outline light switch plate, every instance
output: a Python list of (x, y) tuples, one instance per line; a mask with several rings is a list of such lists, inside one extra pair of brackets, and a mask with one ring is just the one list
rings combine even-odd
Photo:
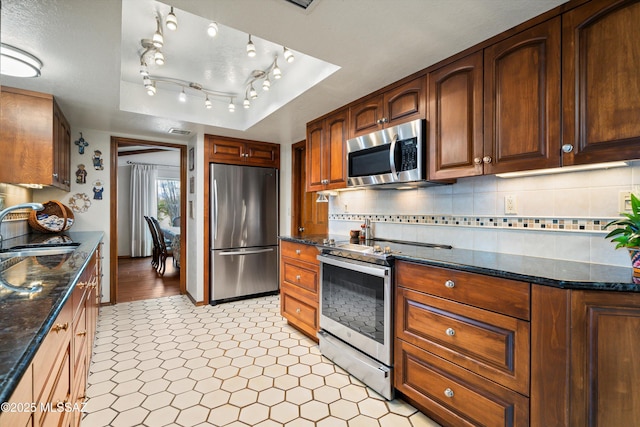
[(620, 191), (619, 194), (619, 212), (622, 213), (627, 212), (625, 213), (630, 213), (632, 212), (631, 203), (631, 192), (629, 191)]

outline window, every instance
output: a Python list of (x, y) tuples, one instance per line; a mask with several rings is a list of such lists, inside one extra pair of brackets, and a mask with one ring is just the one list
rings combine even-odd
[(159, 178), (157, 181), (157, 209), (158, 207), (157, 217), (160, 223), (167, 226), (179, 226), (180, 206), (180, 181), (175, 179), (169, 179)]

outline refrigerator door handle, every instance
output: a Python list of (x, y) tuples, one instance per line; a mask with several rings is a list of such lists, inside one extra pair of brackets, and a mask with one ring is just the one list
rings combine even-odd
[(256, 254), (270, 252), (274, 251), (274, 248), (261, 248), (263, 249), (248, 250), (228, 251), (220, 252), (220, 256), (246, 255), (252, 254)]
[(214, 178), (213, 182), (214, 210), (214, 240), (217, 239), (218, 229), (218, 197), (217, 184), (217, 180), (215, 179)]

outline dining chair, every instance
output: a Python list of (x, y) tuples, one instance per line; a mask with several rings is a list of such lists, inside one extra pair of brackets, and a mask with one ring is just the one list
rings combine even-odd
[(151, 263), (154, 268), (158, 269), (159, 259), (159, 255), (160, 247), (157, 235), (154, 224), (148, 216), (144, 216), (146, 222), (148, 226), (152, 237), (153, 247), (152, 255), (152, 259)]
[(163, 232), (158, 221), (155, 217), (150, 217), (155, 227), (159, 244), (159, 251), (158, 258), (159, 258), (157, 270), (160, 275), (163, 276), (165, 272), (166, 268), (166, 260), (169, 256), (173, 257), (173, 250), (171, 246), (167, 245)]

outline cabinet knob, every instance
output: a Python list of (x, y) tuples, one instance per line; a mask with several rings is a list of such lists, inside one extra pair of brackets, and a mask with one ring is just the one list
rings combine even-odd
[(88, 283), (83, 282), (79, 282), (77, 285), (77, 286), (79, 289), (83, 289), (88, 286)]
[(455, 282), (451, 280), (447, 280), (445, 283), (445, 287), (450, 288), (454, 288), (455, 286)]
[(59, 178), (59, 174), (57, 173), (53, 173), (52, 175), (54, 179), (58, 179)]
[(450, 388), (446, 388), (444, 392), (444, 395), (449, 398), (453, 398), (454, 396), (454, 392)]
[(454, 336), (455, 334), (455, 330), (452, 328), (447, 328), (446, 331), (445, 331), (448, 336)]
[(301, 276), (299, 275), (296, 276), (296, 281), (300, 282), (299, 281), (301, 280)]
[(301, 254), (301, 250), (300, 249), (296, 249), (295, 252), (296, 254), (300, 255)]
[(388, 118), (382, 118), (377, 121), (378, 124), (383, 124), (388, 123)]
[(66, 331), (68, 328), (68, 322), (63, 323), (65, 324), (56, 324), (52, 327), (52, 331), (57, 333), (61, 331)]
[(298, 226), (298, 231), (300, 232), (304, 232), (305, 230), (305, 228), (300, 226), (299, 228)]
[(80, 332), (79, 332), (75, 335), (80, 336), (84, 336), (88, 333), (86, 331), (82, 331)]
[(473, 159), (475, 165), (479, 165), (482, 164), (482, 158), (478, 157), (475, 157), (474, 160)]
[(482, 159), (485, 164), (488, 164), (492, 162), (492, 158), (489, 156), (484, 156), (486, 157), (482, 157), (484, 158)]
[(564, 144), (562, 147), (562, 151), (565, 153), (569, 153), (573, 151), (573, 145), (569, 144)]

